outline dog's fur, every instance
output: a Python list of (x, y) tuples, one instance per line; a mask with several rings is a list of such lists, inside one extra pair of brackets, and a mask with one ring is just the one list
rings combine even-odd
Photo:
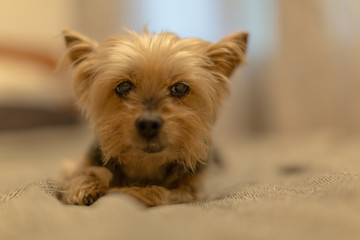
[[(98, 141), (75, 171), (68, 175), (62, 187), (61, 198), (66, 204), (90, 205), (102, 195), (113, 192), (123, 193), (132, 196), (148, 206), (190, 202), (198, 199), (199, 179), (211, 156), (212, 149), (211, 130), (216, 120), (220, 105), (228, 93), (229, 77), (237, 66), (244, 61), (248, 33), (235, 33), (214, 44), (200, 39), (190, 38), (183, 39), (167, 31), (159, 34), (149, 33), (146, 29), (140, 34), (129, 31), (125, 35), (112, 37), (100, 44), (70, 30), (65, 30), (63, 33), (67, 49), (64, 57), (70, 61), (73, 77), (73, 86), (78, 105), (84, 112), (95, 129)], [(136, 126), (137, 119), (144, 116), (156, 116), (163, 123), (156, 136), (150, 139), (143, 137)], [(123, 82), (130, 82), (132, 88), (124, 94), (118, 94), (116, 88)], [(179, 88), (188, 91), (182, 96), (177, 96)], [(174, 87), (176, 83), (186, 84), (179, 87)]]

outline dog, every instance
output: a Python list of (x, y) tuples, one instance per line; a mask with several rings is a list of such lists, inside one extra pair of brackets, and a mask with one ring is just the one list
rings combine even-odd
[(199, 199), (203, 174), (213, 156), (211, 132), (216, 121), (221, 104), (229, 92), (229, 78), (237, 66), (244, 62), (248, 36), (246, 32), (232, 34), (215, 43), (193, 38), (182, 38), (170, 32), (152, 33), (145, 29), (140, 35), (130, 30), (120, 36), (111, 37), (100, 44), (72, 30), (64, 30), (63, 35), (66, 47), (64, 57), (70, 68), (73, 88), (78, 106), (84, 113), (94, 128), (97, 141), (73, 171), (67, 174), (61, 187), (60, 198), (64, 203), (74, 205), (91, 205), (104, 194), (119, 193), (129, 195), (149, 207), (161, 205), (193, 202)]

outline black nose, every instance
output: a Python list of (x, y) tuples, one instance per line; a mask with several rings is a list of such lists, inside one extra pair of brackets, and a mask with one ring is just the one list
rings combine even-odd
[(136, 126), (141, 136), (142, 136), (148, 139), (155, 137), (159, 132), (160, 129), (163, 124), (163, 120), (159, 115), (153, 114), (144, 114), (137, 118), (137, 119), (135, 123)]

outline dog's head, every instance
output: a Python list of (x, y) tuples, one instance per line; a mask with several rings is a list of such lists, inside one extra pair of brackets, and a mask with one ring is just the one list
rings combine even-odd
[(158, 34), (149, 33), (145, 30), (141, 35), (130, 31), (126, 35), (113, 37), (100, 44), (70, 30), (64, 30), (64, 36), (67, 48), (66, 55), (72, 64), (74, 90), (80, 107), (86, 113), (96, 130), (105, 158), (116, 157), (124, 160), (144, 156), (155, 156), (159, 159), (171, 160), (183, 159), (190, 165), (194, 165), (198, 161), (206, 158), (208, 146), (211, 142), (210, 131), (217, 117), (217, 113), (223, 99), (228, 93), (228, 79), (238, 64), (244, 60), (244, 53), (246, 48), (247, 34), (241, 33), (233, 34), (214, 44), (198, 39), (183, 39), (173, 34), (166, 32)]

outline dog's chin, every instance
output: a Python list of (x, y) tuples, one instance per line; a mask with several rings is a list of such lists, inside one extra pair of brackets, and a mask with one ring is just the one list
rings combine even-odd
[(142, 148), (142, 152), (143, 151), (146, 153), (150, 153), (150, 154), (162, 152), (165, 148), (166, 147), (158, 143), (147, 142)]

